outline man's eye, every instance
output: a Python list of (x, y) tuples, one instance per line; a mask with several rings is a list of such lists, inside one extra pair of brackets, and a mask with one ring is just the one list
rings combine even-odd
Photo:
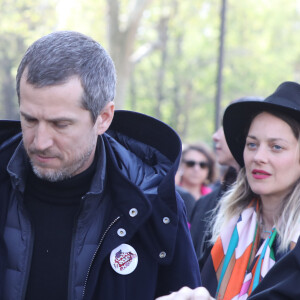
[(69, 123), (55, 123), (55, 126), (60, 129), (61, 129), (65, 128), (70, 125)]
[(30, 124), (32, 124), (37, 121), (34, 119), (29, 118), (25, 118), (25, 121)]

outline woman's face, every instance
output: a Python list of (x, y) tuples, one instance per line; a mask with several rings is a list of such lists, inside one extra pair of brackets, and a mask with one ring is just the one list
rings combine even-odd
[(185, 153), (183, 158), (182, 161), (182, 181), (189, 185), (199, 185), (199, 186), (204, 183), (208, 176), (209, 171), (208, 162), (208, 161), (205, 155), (198, 151), (194, 150), (190, 150)]
[(275, 197), (281, 199), (291, 190), (295, 183), (300, 177), (300, 165), (299, 144), (290, 127), (286, 122), (275, 116), (266, 112), (262, 112), (255, 117), (252, 122), (246, 140), (244, 151), (244, 159), (247, 179), (253, 192), (261, 196), (262, 200), (265, 197)]

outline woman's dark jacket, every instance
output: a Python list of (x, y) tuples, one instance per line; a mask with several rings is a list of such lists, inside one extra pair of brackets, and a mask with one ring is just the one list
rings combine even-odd
[(196, 201), (192, 195), (186, 190), (180, 186), (176, 186), (176, 190), (179, 194), (183, 200), (186, 208), (187, 219), (189, 223), (191, 220), (191, 215), (194, 207), (196, 203)]
[[(97, 147), (105, 149), (105, 163), (100, 162), (88, 193), (84, 197), (74, 232), (71, 253), (69, 280), (69, 300), (85, 299), (118, 300), (152, 300), (156, 297), (167, 294), (186, 285), (192, 288), (201, 285), (199, 270), (188, 229), (183, 200), (175, 193), (174, 176), (179, 162), (181, 151), (181, 143), (176, 133), (166, 125), (150, 117), (133, 112), (117, 111), (110, 129), (99, 138)], [(24, 298), (30, 265), (34, 235), (23, 200), (28, 159), (23, 148), (19, 122), (3, 120), (0, 124), (0, 229), (0, 287), (4, 295), (1, 300), (20, 300)], [(138, 255), (138, 264), (135, 270), (127, 275), (118, 274), (113, 269), (110, 262), (111, 251), (122, 244), (128, 244), (134, 248)], [(105, 179), (105, 201), (100, 201), (103, 197), (103, 172)], [(133, 208), (138, 214), (131, 214)]]
[(279, 260), (275, 264), (270, 270), (267, 274), (262, 281), (252, 293), (248, 299), (251, 300), (296, 300), (300, 299), (300, 240), (299, 238), (295, 248)]

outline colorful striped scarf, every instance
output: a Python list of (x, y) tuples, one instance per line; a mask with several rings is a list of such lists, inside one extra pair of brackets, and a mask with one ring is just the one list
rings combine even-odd
[[(220, 236), (214, 245), (201, 273), (204, 285), (216, 299), (229, 300), (243, 300), (247, 298), (265, 276), (275, 263), (274, 249), (277, 232), (275, 228), (268, 232), (268, 237), (261, 243), (260, 233), (258, 224), (259, 216), (259, 201), (254, 199), (238, 218), (232, 218), (227, 226), (221, 232)], [(296, 246), (293, 242), (291, 247)]]

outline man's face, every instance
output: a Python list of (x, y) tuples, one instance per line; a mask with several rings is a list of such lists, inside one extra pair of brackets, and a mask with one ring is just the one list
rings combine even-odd
[(236, 169), (240, 168), (239, 167), (237, 163), (231, 153), (227, 144), (224, 133), (223, 126), (222, 126), (218, 128), (218, 129), (213, 135), (212, 137), (215, 144), (215, 151), (217, 160), (220, 165), (228, 166), (232, 166)]
[(98, 119), (94, 125), (91, 118), (90, 112), (82, 108), (81, 103), (83, 89), (79, 80), (77, 77), (71, 77), (65, 84), (37, 88), (32, 85), (27, 83), (23, 73), (20, 86), (20, 114), (24, 146), (29, 157), (34, 171), (38, 177), (51, 181), (59, 181), (73, 176), (82, 172), (90, 166), (94, 157), (98, 134), (97, 127)]

